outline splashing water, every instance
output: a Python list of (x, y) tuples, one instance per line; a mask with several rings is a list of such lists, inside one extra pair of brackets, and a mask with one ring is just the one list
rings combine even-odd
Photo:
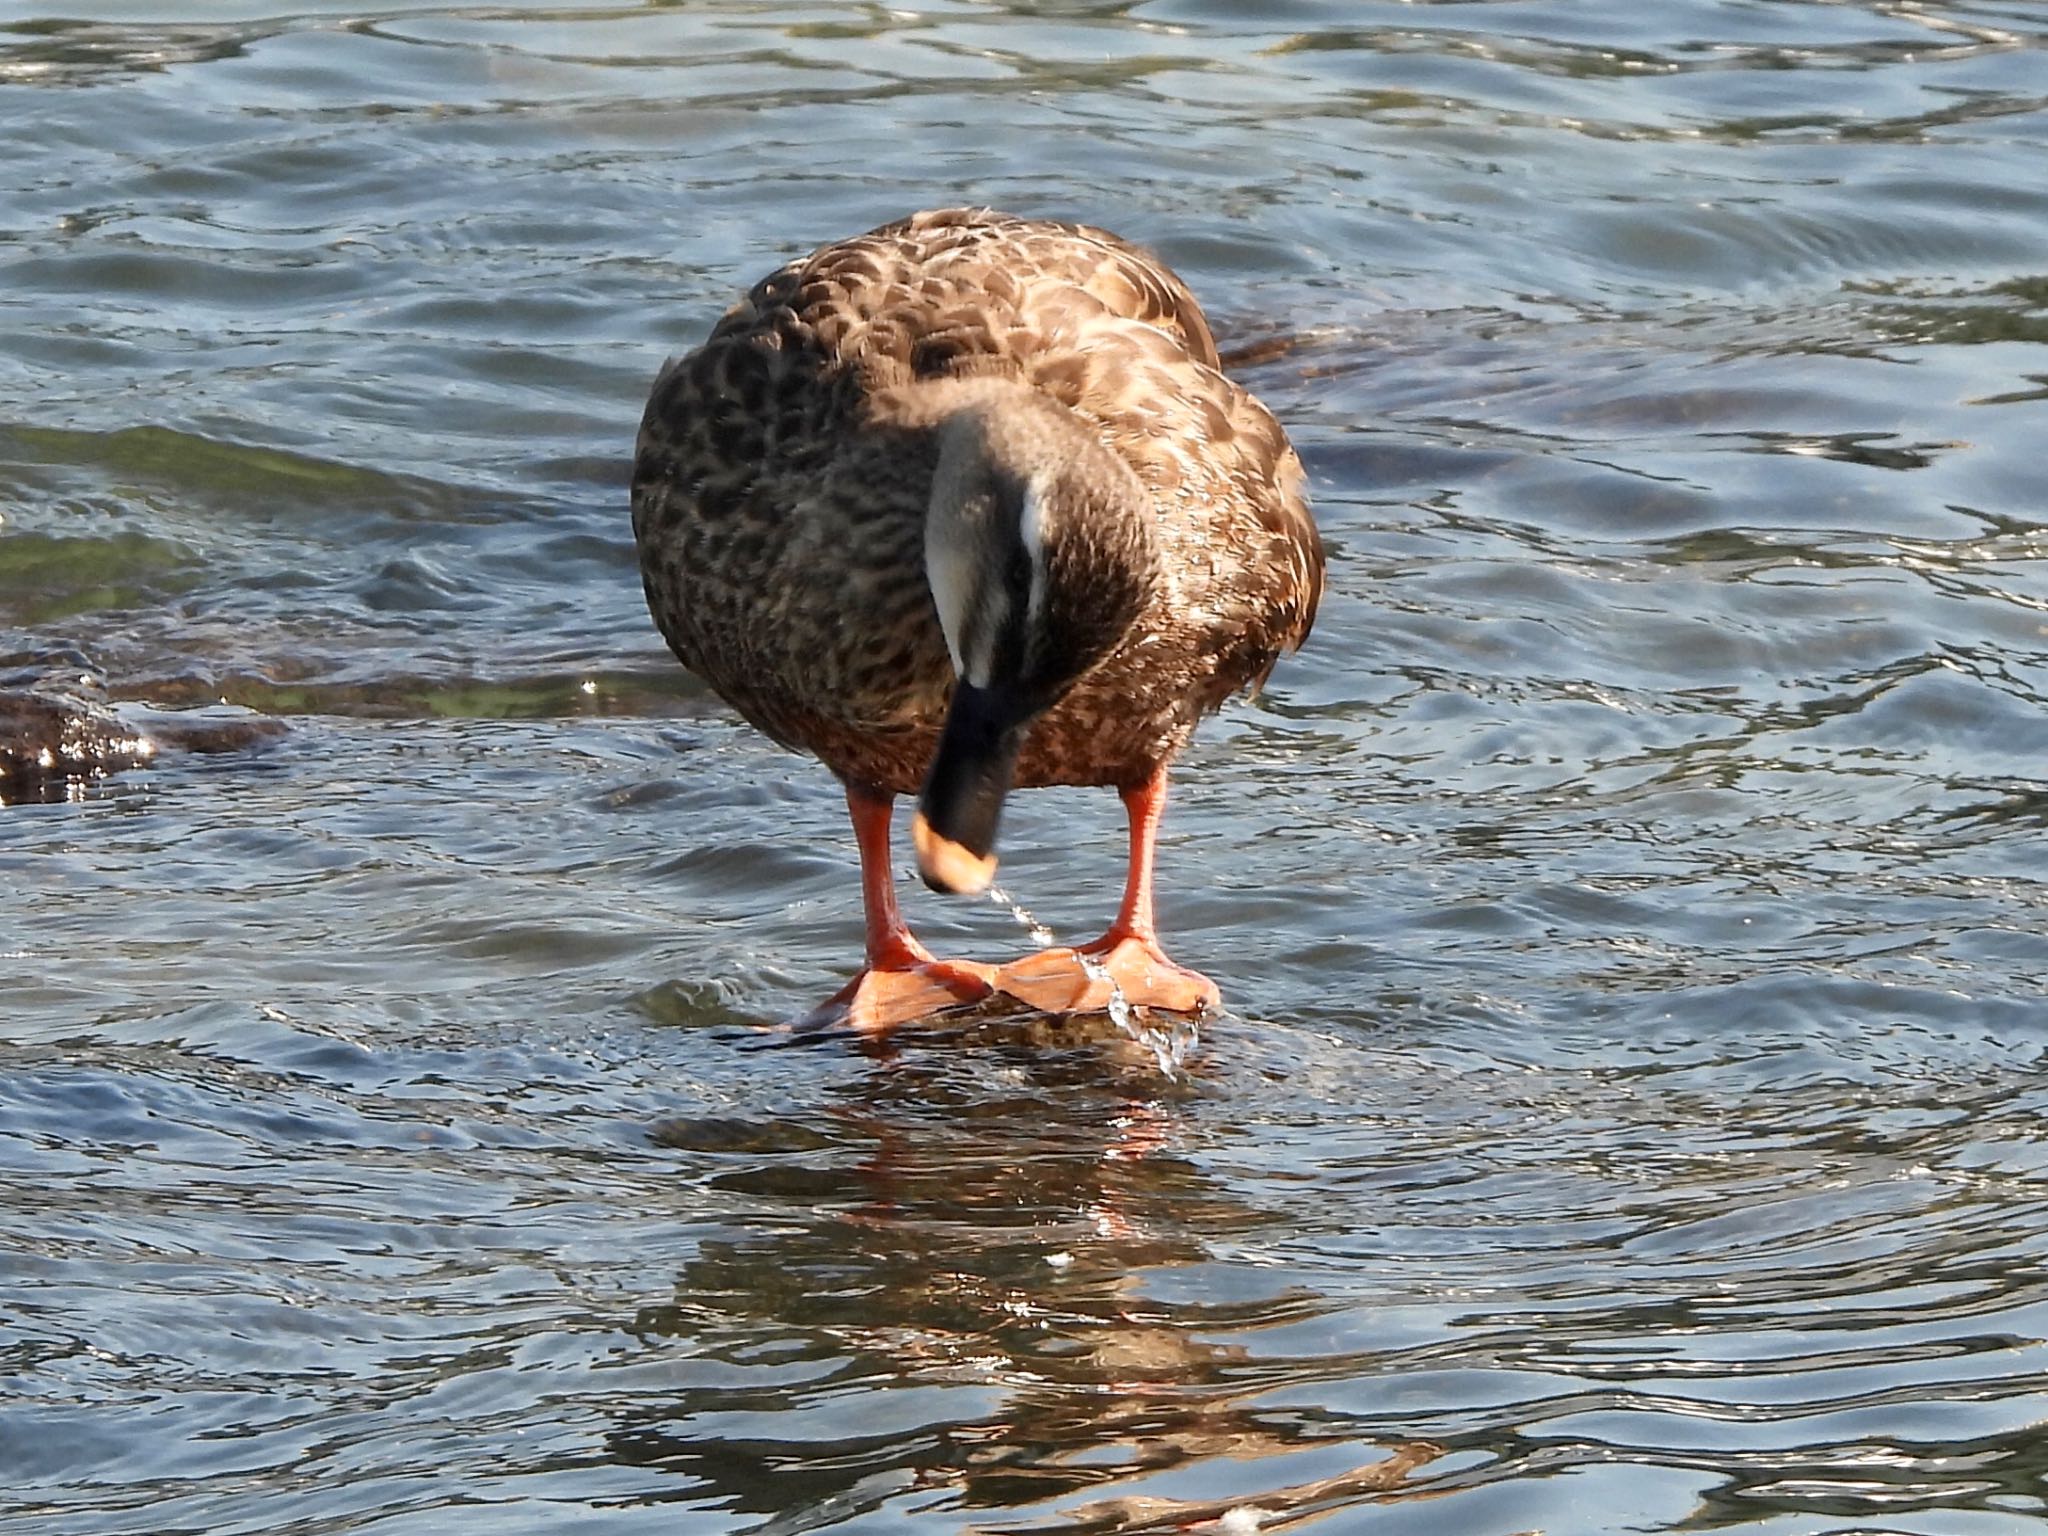
[[(1193, 1018), (1172, 1014), (1160, 1015), (1157, 1020), (1130, 1005), (1114, 975), (1095, 957), (1076, 951), (1075, 958), (1088, 977), (1106, 984), (1110, 992), (1104, 1012), (1126, 1037), (1151, 1050), (1163, 1075), (1172, 1080), (1181, 1076), (1186, 1059), (1199, 1040), (1199, 1030)], [(1041, 951), (1055, 943), (1053, 931), (999, 885), (991, 885), (986, 892), (993, 903), (1007, 910)]]
[(1050, 928), (1037, 919), (1033, 914), (999, 885), (991, 884), (987, 889), (987, 895), (993, 903), (1005, 909), (1023, 927), (1033, 943), (1040, 949), (1050, 948), (1055, 943), (1055, 936)]
[(1164, 1015), (1168, 1022), (1156, 1024), (1131, 1006), (1111, 972), (1097, 958), (1077, 952), (1076, 957), (1084, 971), (1093, 979), (1105, 982), (1110, 990), (1105, 1012), (1128, 1038), (1152, 1050), (1163, 1075), (1171, 1079), (1179, 1077), (1183, 1062), (1198, 1035), (1192, 1021), (1176, 1015)]

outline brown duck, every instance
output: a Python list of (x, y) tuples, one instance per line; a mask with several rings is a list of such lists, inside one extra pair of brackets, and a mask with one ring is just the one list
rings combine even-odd
[[(1325, 565), (1297, 458), (1275, 417), (1223, 373), (1207, 321), (1187, 287), (1158, 259), (1099, 228), (958, 209), (924, 212), (829, 246), (769, 274), (720, 320), (703, 346), (663, 368), (641, 424), (632, 487), (633, 522), (650, 610), (677, 657), (770, 738), (817, 757), (843, 781), (859, 848), (867, 926), (866, 969), (815, 1014), (874, 1031), (999, 991), (1048, 1010), (1099, 1010), (1117, 988), (1131, 1004), (1192, 1013), (1218, 1004), (1216, 986), (1165, 957), (1153, 926), (1152, 863), (1169, 764), (1204, 715), (1264, 675), (1310, 631)], [(1011, 787), (1113, 785), (1130, 818), (1129, 871), (1121, 910), (1101, 940), (1000, 966), (935, 959), (907, 929), (898, 908), (888, 848), (893, 797), (918, 795), (913, 838), (923, 879), (939, 891), (977, 892), (993, 879), (998, 814)]]

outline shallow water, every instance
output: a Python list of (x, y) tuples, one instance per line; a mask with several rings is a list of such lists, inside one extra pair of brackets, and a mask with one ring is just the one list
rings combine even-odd
[[(0, 664), (93, 675), (122, 707), (287, 725), (0, 813), (1, 1526), (11, 1533), (882, 1532), (1521, 1532), (2003, 1533), (2048, 1513), (2048, 890), (2048, 543), (2038, 444), (2048, 424), (2048, 16), (2031, 4), (1462, 4), (407, 7), (28, 0), (0, 21)], [(756, 1034), (836, 986), (860, 944), (850, 833), (823, 771), (772, 750), (669, 662), (642, 610), (623, 501), (631, 434), (655, 368), (776, 259), (915, 207), (969, 201), (1097, 219), (1156, 246), (1188, 276), (1309, 463), (1333, 563), (1311, 647), (1203, 733), (1180, 772), (1163, 850), (1163, 920), (1178, 956), (1222, 979), (1229, 1005), (1176, 1079), (1114, 1029), (999, 1020), (916, 1032), (885, 1050)], [(1044, 792), (1013, 807), (1005, 884), (1064, 937), (1093, 932), (1114, 903), (1122, 832), (1113, 796)], [(905, 889), (912, 918), (937, 946), (994, 955), (1031, 942), (1009, 914)]]

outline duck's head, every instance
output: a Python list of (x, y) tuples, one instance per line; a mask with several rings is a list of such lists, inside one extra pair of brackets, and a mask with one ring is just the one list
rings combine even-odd
[(1158, 562), (1149, 499), (1133, 471), (1082, 418), (1042, 394), (1013, 386), (988, 392), (944, 418), (926, 525), (925, 570), (955, 672), (955, 687), (912, 828), (921, 874), (933, 889), (977, 893), (994, 878), (996, 826), (1030, 722), (1054, 705), (1129, 632), (1157, 579)]

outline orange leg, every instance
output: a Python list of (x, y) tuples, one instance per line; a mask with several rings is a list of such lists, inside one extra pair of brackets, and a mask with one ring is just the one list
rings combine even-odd
[(866, 928), (865, 969), (801, 1022), (806, 1028), (841, 1023), (863, 1033), (881, 1034), (922, 1017), (988, 996), (996, 968), (975, 963), (938, 960), (916, 939), (903, 920), (897, 900), (889, 847), (893, 795), (848, 783), (845, 793), (859, 851)]
[(1220, 1007), (1220, 990), (1209, 979), (1170, 960), (1160, 946), (1154, 921), (1153, 872), (1157, 829), (1166, 798), (1167, 768), (1162, 763), (1145, 782), (1120, 791), (1129, 822), (1129, 862), (1123, 902), (1113, 923), (1100, 939), (1072, 949), (1051, 949), (998, 969), (993, 982), (998, 989), (1047, 1012), (1100, 1012), (1118, 991), (1130, 1005), (1191, 1014)]

